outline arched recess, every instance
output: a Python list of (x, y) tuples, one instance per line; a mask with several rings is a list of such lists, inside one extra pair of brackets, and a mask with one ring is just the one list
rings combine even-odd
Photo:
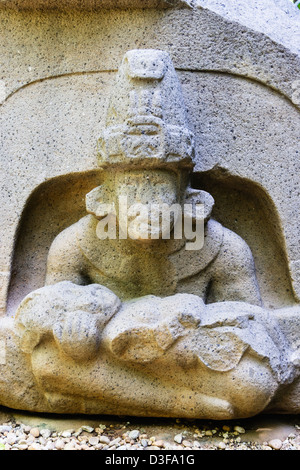
[(207, 190), (214, 198), (215, 204), (212, 216), (226, 227), (238, 234), (247, 242), (251, 249), (255, 260), (256, 272), (262, 297), (265, 307), (270, 308), (278, 308), (296, 303), (293, 291), (289, 270), (284, 236), (278, 213), (272, 200), (260, 185), (250, 180), (234, 175), (219, 167), (206, 172), (194, 173), (192, 179), (192, 185), (196, 188)]
[(19, 223), (13, 255), (11, 275), (8, 293), (7, 308), (7, 315), (13, 315), (20, 301), (30, 292), (44, 285), (46, 265), (46, 260), (51, 243), (56, 235), (86, 214), (85, 207), (85, 195), (101, 182), (101, 177), (99, 171), (91, 171), (84, 173), (68, 174), (51, 179), (39, 185), (31, 195), (26, 204)]
[[(182, 85), (190, 125), (195, 135), (196, 149), (195, 161), (197, 174), (216, 199), (215, 217), (247, 239), (254, 253), (266, 305), (279, 306), (294, 302), (290, 287), (290, 278), (299, 303), (300, 294), (299, 227), (299, 146), (296, 137), (300, 121), (300, 113), (286, 98), (262, 83), (226, 73), (208, 73), (204, 71), (177, 71)], [(57, 191), (62, 201), (68, 186), (72, 195), (72, 184), (67, 183), (70, 179), (79, 186), (87, 175), (96, 174), (97, 162), (96, 142), (105, 123), (105, 115), (115, 72), (99, 72), (57, 77), (32, 84), (11, 95), (2, 107), (0, 115), (1, 140), (0, 145), (0, 163), (6, 171), (0, 172), (2, 203), (0, 209), (0, 311), (4, 312), (7, 301), (7, 286), (10, 278), (8, 303), (10, 315), (20, 299), (33, 288), (39, 287), (42, 281), (38, 282), (39, 276), (34, 274), (46, 268), (38, 257), (39, 249), (30, 256), (22, 254), (18, 260), (22, 244), (30, 242), (20, 234), (25, 228), (29, 232), (35, 223), (37, 233), (32, 235), (37, 247), (43, 230), (50, 233), (58, 223), (57, 232), (63, 224), (51, 221), (51, 227), (44, 228), (42, 214), (34, 221), (30, 214), (33, 206), (41, 204), (43, 190), (50, 201)], [(242, 230), (234, 220), (235, 206), (227, 212), (232, 214), (232, 219), (225, 218), (225, 179), (211, 179), (211, 189), (203, 176), (214, 175), (214, 168), (224, 167), (230, 176), (230, 189), (241, 187), (242, 194), (248, 191), (249, 201), (253, 201), (253, 207), (260, 207), (261, 200), (267, 201), (264, 209), (271, 208), (261, 226), (272, 223), (274, 231), (282, 234), (273, 238), (271, 227), (264, 250), (255, 250), (255, 235), (258, 222), (250, 224), (251, 220), (258, 220), (253, 212), (246, 229)], [(71, 217), (63, 213), (65, 227), (77, 219), (75, 215), (85, 213), (82, 201)], [(290, 274), (286, 273), (286, 252)], [(265, 281), (265, 271), (269, 271), (269, 282)], [(285, 275), (278, 275), (278, 269), (284, 271)], [(261, 257), (267, 251), (271, 255)], [(275, 260), (271, 269), (271, 259)], [(16, 239), (16, 226), (19, 233)], [(278, 221), (278, 228), (273, 221)]]
[[(214, 218), (246, 240), (252, 250), (255, 260), (259, 284), (265, 306), (269, 308), (277, 308), (295, 303), (292, 290), (283, 238), (276, 209), (274, 205), (263, 189), (253, 182), (229, 174), (219, 169), (206, 172), (193, 174), (192, 181), (193, 186), (210, 192), (215, 199)], [(19, 224), (14, 251), (8, 296), (7, 313), (12, 316), (20, 301), (30, 292), (44, 285), (47, 255), (51, 243), (57, 234), (86, 214), (85, 207), (85, 195), (92, 189), (101, 183), (101, 174), (98, 170), (84, 173), (69, 174), (51, 179), (37, 187), (27, 202)]]

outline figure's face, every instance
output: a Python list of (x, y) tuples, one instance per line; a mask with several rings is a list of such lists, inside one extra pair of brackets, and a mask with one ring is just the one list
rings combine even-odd
[[(169, 171), (159, 170), (140, 170), (122, 173), (122, 171), (115, 174), (115, 204), (119, 225), (124, 219), (124, 215), (126, 210), (128, 232), (128, 236), (133, 239), (146, 242), (154, 239), (168, 238), (166, 233), (172, 229), (179, 215), (179, 211), (176, 212), (176, 208), (180, 207), (180, 185), (178, 175)], [(170, 218), (170, 223), (163, 222), (162, 209), (166, 210), (175, 204), (175, 213), (169, 210)]]

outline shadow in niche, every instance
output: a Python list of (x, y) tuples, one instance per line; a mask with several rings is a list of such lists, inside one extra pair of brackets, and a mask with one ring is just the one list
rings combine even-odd
[(256, 272), (263, 301), (266, 308), (277, 308), (295, 304), (295, 299), (292, 287), (285, 247), (285, 242), (278, 214), (275, 205), (262, 187), (252, 181), (236, 176), (231, 175), (220, 167), (205, 172), (192, 174), (192, 187), (202, 189), (208, 192), (214, 197), (215, 201), (212, 217), (226, 227), (239, 235), (247, 242), (251, 249), (255, 260)]
[[(294, 299), (285, 251), (285, 244), (276, 209), (264, 190), (253, 182), (229, 174), (220, 170), (212, 170), (204, 173), (195, 173), (192, 178), (192, 186), (210, 192), (215, 199), (213, 217), (225, 226), (238, 234), (249, 244), (255, 259), (258, 280), (264, 304), (268, 308), (277, 308), (295, 303)], [(7, 314), (13, 315), (18, 305), (27, 294), (44, 285), (47, 255), (51, 244), (56, 235), (85, 215), (85, 195), (101, 183), (101, 173), (97, 171), (84, 173), (72, 174), (54, 178), (40, 185), (28, 199), (21, 218), (16, 239), (8, 297)]]
[(14, 251), (7, 306), (7, 315), (13, 315), (20, 301), (30, 292), (44, 285), (46, 270), (46, 260), (51, 243), (57, 234), (86, 215), (85, 202), (85, 195), (101, 183), (101, 174), (98, 170), (84, 173), (69, 174), (54, 178), (38, 186), (29, 198), (26, 204), (19, 224)]

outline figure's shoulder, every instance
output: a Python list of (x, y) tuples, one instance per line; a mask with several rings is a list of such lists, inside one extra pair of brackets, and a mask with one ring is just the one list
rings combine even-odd
[(76, 284), (84, 284), (85, 281), (82, 275), (83, 269), (85, 268), (86, 262), (83, 254), (78, 243), (77, 234), (81, 227), (82, 219), (81, 219), (60, 232), (54, 239), (50, 247), (47, 258), (46, 281), (46, 285), (55, 284), (63, 281), (68, 280)]
[(70, 249), (74, 249), (77, 244), (78, 233), (82, 233), (89, 220), (89, 216), (85, 216), (63, 230), (55, 237), (50, 247), (50, 251), (55, 252), (59, 252), (63, 250), (69, 251)]
[(246, 266), (253, 263), (253, 257), (252, 252), (249, 246), (245, 240), (239, 235), (235, 232), (227, 228), (223, 227), (223, 241), (219, 256), (219, 258), (228, 263), (232, 266), (233, 265)]

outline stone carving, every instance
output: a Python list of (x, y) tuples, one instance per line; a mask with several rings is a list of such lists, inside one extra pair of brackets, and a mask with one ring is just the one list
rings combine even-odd
[[(87, 210), (90, 214), (60, 234), (49, 250), (46, 284), (67, 280), (80, 284), (95, 282), (110, 288), (123, 300), (149, 294), (166, 296), (179, 292), (195, 294), (208, 301), (238, 300), (260, 305), (260, 298), (252, 255), (248, 246), (242, 239), (210, 218), (214, 202), (212, 197), (204, 191), (193, 189), (188, 184), (190, 173), (192, 169), (193, 137), (188, 128), (180, 85), (168, 55), (164, 52), (148, 50), (128, 52), (119, 73), (107, 115), (107, 125), (99, 142), (99, 165), (104, 171), (104, 184), (87, 195)], [(170, 207), (174, 204), (204, 205), (205, 241), (201, 251), (188, 250), (182, 237), (178, 240), (163, 240), (162, 226), (157, 228), (157, 238), (149, 239), (153, 226), (149, 223), (144, 241), (133, 228), (133, 238), (139, 238), (139, 242), (121, 238), (121, 234), (116, 234), (116, 241), (110, 237), (101, 241), (97, 232), (100, 219), (108, 216), (103, 211), (103, 203), (114, 206), (118, 212), (122, 196), (126, 198), (128, 207), (137, 202), (144, 205), (165, 204)], [(191, 218), (197, 216), (193, 208)], [(132, 225), (134, 216), (129, 216)]]
[[(274, 315), (263, 308), (250, 247), (240, 237), (211, 218), (214, 201), (211, 194), (190, 187), (190, 177), (193, 167), (194, 140), (188, 124), (180, 84), (169, 56), (164, 51), (148, 50), (132, 50), (125, 55), (117, 77), (107, 114), (106, 126), (98, 142), (99, 167), (102, 171), (103, 184), (86, 195), (87, 215), (58, 235), (50, 248), (47, 264), (46, 285), (28, 295), (19, 305), (14, 319), (2, 322), (2, 330), (7, 337), (7, 368), (0, 383), (1, 404), (37, 411), (69, 413), (101, 413), (225, 419), (251, 416), (266, 409), (280, 388), (288, 386), (297, 376), (294, 357)], [(152, 215), (153, 208), (172, 207), (169, 226), (164, 226), (160, 217), (155, 225), (153, 217), (141, 217), (141, 212), (124, 211), (125, 201), (127, 209), (137, 205)], [(192, 229), (177, 237), (176, 230), (186, 224)], [(27, 393), (20, 394), (18, 386), (26, 379)], [(12, 381), (16, 384), (14, 390), (7, 394)], [(21, 364), (22, 368), (11, 367), (11, 362)], [(199, 234), (201, 247), (194, 245)]]

